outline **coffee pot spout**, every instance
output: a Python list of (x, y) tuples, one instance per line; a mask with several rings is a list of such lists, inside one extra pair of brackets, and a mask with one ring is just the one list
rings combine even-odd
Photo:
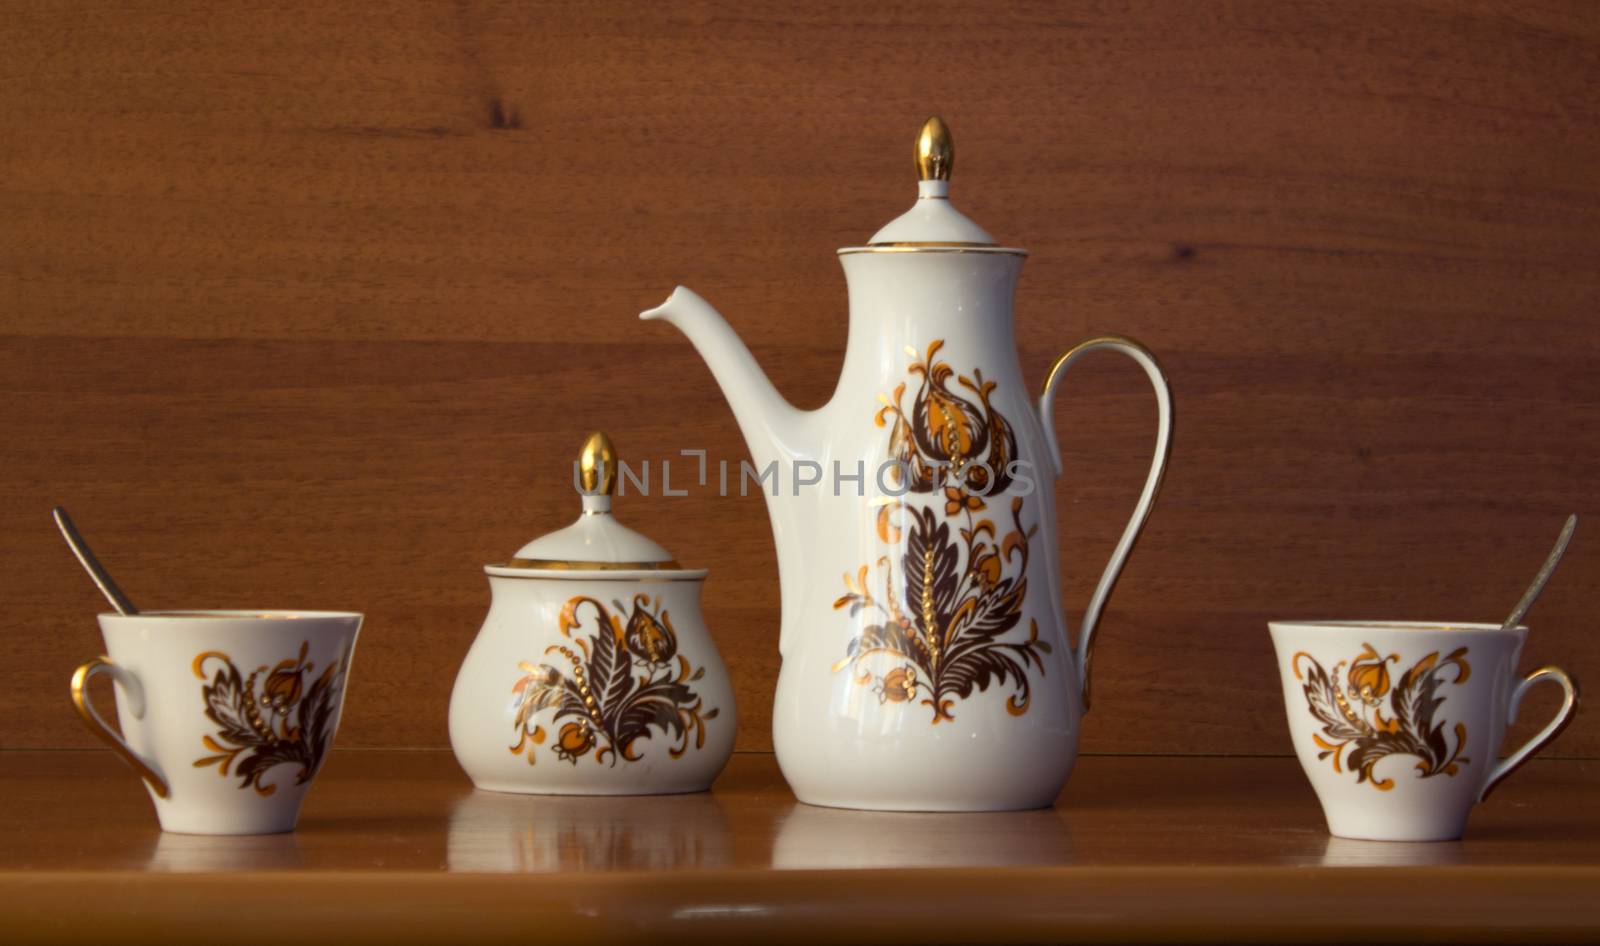
[(797, 442), (802, 413), (784, 399), (758, 365), (753, 355), (720, 313), (698, 294), (679, 285), (663, 304), (640, 314), (642, 320), (665, 320), (685, 334), (707, 364), (730, 406), (758, 470), (764, 470), (774, 462), (794, 459), (806, 455)]

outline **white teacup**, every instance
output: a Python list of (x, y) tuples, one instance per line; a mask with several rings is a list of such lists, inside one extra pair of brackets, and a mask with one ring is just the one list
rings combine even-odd
[[(363, 616), (345, 612), (170, 611), (98, 616), (108, 654), (79, 666), (72, 679), (73, 701), (89, 729), (112, 746), (143, 778), (164, 830), (192, 834), (260, 834), (293, 831), (306, 793), (333, 740), (340, 719), (351, 657)], [(120, 734), (105, 723), (87, 698), (89, 679), (102, 672), (114, 679)]]
[[(1566, 726), (1579, 701), (1576, 685), (1562, 669), (1544, 666), (1519, 679), (1516, 672), (1528, 628), (1502, 629), (1496, 625), (1395, 622), (1270, 622), (1269, 627), (1276, 648), (1291, 736), (1299, 759), (1321, 803), (1332, 835), (1354, 839), (1409, 841), (1451, 840), (1462, 836), (1471, 807)], [(1560, 684), (1566, 697), (1554, 720), (1507, 758), (1497, 758), (1503, 736), (1527, 690), (1546, 679)]]

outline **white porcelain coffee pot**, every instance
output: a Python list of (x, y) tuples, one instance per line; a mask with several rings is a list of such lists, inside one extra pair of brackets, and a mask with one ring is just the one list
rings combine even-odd
[[(1038, 400), (1026, 395), (1013, 332), (1013, 293), (1026, 251), (1002, 246), (948, 201), (954, 149), (945, 123), (933, 117), (918, 137), (919, 196), (914, 206), (861, 246), (838, 250), (848, 284), (850, 320), (843, 370), (832, 399), (817, 411), (798, 411), (779, 395), (721, 315), (683, 286), (641, 318), (667, 320), (690, 337), (727, 397), (754, 461), (751, 473), (766, 494), (780, 568), (782, 665), (774, 707), (774, 745), (784, 774), (802, 802), (849, 808), (956, 811), (1034, 808), (1053, 804), (1074, 765), (1096, 622), (1155, 498), (1167, 460), (1171, 429), (1170, 393), (1157, 361), (1142, 345), (1120, 336), (1093, 337), (1068, 350), (1053, 366)], [(1141, 365), (1155, 387), (1160, 415), (1155, 456), (1140, 498), (1091, 599), (1073, 650), (1059, 594), (1053, 482), (1062, 469), (1050, 415), (1054, 388), (1077, 358), (1097, 349), (1120, 351)]]

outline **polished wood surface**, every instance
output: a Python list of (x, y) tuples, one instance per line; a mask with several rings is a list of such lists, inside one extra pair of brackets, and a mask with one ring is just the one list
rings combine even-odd
[(1348, 841), (1327, 836), (1315, 799), (1292, 759), (1086, 757), (1054, 809), (998, 814), (885, 814), (817, 808), (795, 803), (769, 754), (738, 753), (711, 793), (666, 797), (598, 798), (514, 796), (474, 791), (447, 751), (336, 751), (312, 790), (296, 834), (230, 838), (163, 834), (133, 776), (106, 751), (0, 752), (0, 924), (10, 932), (63, 943), (115, 933), (129, 942), (279, 942), (286, 927), (247, 918), (292, 901), (295, 935), (354, 942), (487, 941), (563, 941), (616, 942), (777, 940), (906, 943), (1124, 940), (1257, 941), (1580, 941), (1600, 936), (1600, 809), (1590, 803), (1600, 786), (1600, 762), (1536, 760), (1475, 812), (1464, 842), (1421, 844)]
[[(0, 356), (0, 747), (91, 746), (65, 702), (70, 671), (101, 648), (91, 615), (103, 606), (54, 533), (48, 507), (64, 502), (135, 600), (149, 607), (324, 607), (366, 611), (341, 746), (444, 746), (448, 689), (489, 601), (482, 566), (574, 516), (567, 465), (590, 428), (608, 429), (626, 459), (661, 461), (693, 447), (736, 464), (745, 454), (726, 405), (685, 339), (633, 317), (682, 281), (723, 308), (786, 395), (814, 407), (831, 394), (845, 339), (845, 292), (833, 249), (862, 241), (912, 199), (911, 139), (927, 113), (943, 114), (957, 136), (956, 202), (1002, 240), (1031, 248), (1017, 304), (1022, 363), (1033, 384), (1072, 341), (1105, 330), (1136, 335), (1162, 356), (1176, 390), (1177, 440), (1165, 491), (1103, 622), (1085, 748), (1117, 752), (1284, 753), (1289, 750), (1264, 622), (1271, 617), (1496, 620), (1514, 603), (1568, 511), (1587, 517), (1566, 564), (1535, 611), (1526, 665), (1559, 662), (1582, 678), (1600, 665), (1594, 594), (1600, 583), (1600, 174), (1600, 6), (1590, 0), (1373, 2), (805, 3), (290, 2), (217, 8), (90, 1), (9, 4), (0, 20)], [(621, 516), (710, 574), (705, 611), (740, 696), (741, 748), (768, 749), (778, 613), (774, 553), (760, 498), (626, 498)], [(1106, 357), (1077, 368), (1057, 413), (1070, 467), (1060, 488), (1068, 611), (1080, 612), (1138, 490), (1152, 440), (1153, 408), (1138, 369)], [(1600, 755), (1600, 716), (1581, 713), (1552, 755)], [(1550, 712), (1554, 694), (1535, 694), (1523, 727)]]

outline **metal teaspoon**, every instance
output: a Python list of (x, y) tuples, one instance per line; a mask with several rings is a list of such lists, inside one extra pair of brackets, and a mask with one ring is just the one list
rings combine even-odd
[(1501, 629), (1510, 629), (1516, 627), (1534, 603), (1559, 564), (1574, 533), (1577, 523), (1576, 513), (1568, 517), (1552, 551), (1536, 575), (1531, 585), (1516, 605), (1503, 624)]
[(101, 592), (119, 613), (125, 615), (134, 615), (139, 613), (138, 609), (122, 591), (100, 563), (77, 530), (66, 510), (59, 505), (52, 509), (55, 520), (68, 545)]

